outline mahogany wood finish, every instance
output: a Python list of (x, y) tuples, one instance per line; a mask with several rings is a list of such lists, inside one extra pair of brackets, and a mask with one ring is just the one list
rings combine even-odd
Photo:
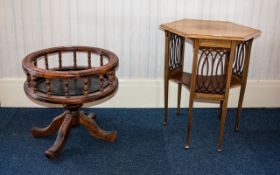
[[(185, 19), (161, 25), (161, 28), (165, 30), (165, 55), (164, 78), (164, 125), (167, 125), (168, 113), (168, 99), (169, 79), (179, 84), (178, 85), (177, 116), (180, 112), (181, 90), (183, 84), (190, 92), (188, 119), (187, 136), (185, 148), (188, 149), (190, 146), (190, 134), (192, 123), (193, 104), (195, 100), (206, 100), (215, 101), (220, 104), (220, 110), (219, 114), (220, 122), (217, 147), (217, 151), (221, 151), (223, 133), (226, 116), (229, 92), (230, 88), (241, 86), (240, 94), (235, 124), (235, 130), (238, 130), (238, 126), (246, 85), (252, 43), (253, 39), (261, 33), (260, 31), (255, 29), (225, 21), (212, 21), (202, 20)], [(193, 44), (193, 54), (192, 73), (183, 72), (184, 48), (185, 40), (190, 40)]]
[[(57, 104), (61, 104), (64, 106), (65, 112), (53, 119), (49, 126), (45, 128), (32, 127), (32, 135), (35, 137), (43, 137), (48, 136), (58, 131), (57, 137), (53, 145), (48, 149), (45, 152), (46, 157), (52, 159), (56, 157), (66, 142), (71, 129), (71, 128), (82, 125), (88, 130), (93, 137), (107, 141), (114, 142), (117, 136), (117, 131), (106, 131), (101, 129), (96, 122), (96, 114), (85, 115), (80, 109), (82, 107), (83, 103), (97, 101), (115, 93), (118, 87), (118, 80), (115, 74), (115, 72), (118, 66), (118, 57), (112, 52), (99, 48), (80, 46), (75, 47), (59, 47), (51, 48), (34, 52), (25, 57), (22, 62), (23, 69), (27, 75), (27, 79), (24, 85), (24, 89), (26, 94), (33, 99), (44, 102)], [(67, 61), (62, 56), (66, 53), (72, 53), (73, 62), (72, 66), (66, 65)], [(85, 52), (87, 65), (79, 65), (78, 55)], [(50, 63), (54, 63), (53, 56), (56, 56), (58, 61), (57, 65), (52, 67)], [(92, 65), (94, 59), (99, 59), (99, 65)], [(38, 66), (41, 60), (43, 60), (44, 68)]]

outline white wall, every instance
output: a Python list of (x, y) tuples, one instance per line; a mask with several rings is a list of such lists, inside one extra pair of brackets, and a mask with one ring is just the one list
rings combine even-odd
[[(120, 57), (120, 68), (118, 72), (120, 78), (132, 79), (139, 78), (162, 78), (163, 72), (164, 33), (159, 29), (159, 25), (173, 20), (184, 18), (192, 18), (222, 20), (227, 20), (250, 26), (259, 29), (263, 32), (261, 36), (255, 40), (253, 46), (252, 61), (250, 67), (249, 79), (259, 80), (268, 79), (280, 79), (280, 73), (280, 1), (278, 0), (0, 0), (0, 25), (1, 29), (0, 38), (0, 78), (11, 77), (23, 77), (23, 73), (21, 69), (21, 60), (27, 54), (33, 51), (44, 48), (61, 45), (90, 45), (105, 48), (113, 51)], [(191, 64), (191, 54), (187, 48), (187, 55), (186, 68), (189, 68)]]
[[(116, 98), (118, 103), (111, 102), (109, 106), (136, 107), (162, 107), (162, 87), (164, 43), (164, 32), (158, 28), (160, 24), (183, 18), (190, 18), (220, 20), (227, 20), (262, 30), (262, 35), (255, 40), (253, 44), (252, 57), (250, 65), (248, 91), (245, 96), (245, 107), (275, 107), (280, 106), (279, 94), (280, 82), (280, 0), (0, 0), (0, 100), (3, 106), (33, 106), (24, 95), (22, 85), (24, 75), (21, 68), (21, 61), (25, 55), (35, 50), (62, 45), (87, 45), (105, 48), (114, 51), (120, 58), (120, 64), (118, 75), (121, 81), (120, 88)], [(190, 70), (191, 64), (191, 46), (187, 45), (186, 49), (185, 68)], [(16, 101), (15, 89), (19, 90), (20, 97)], [(128, 97), (133, 97), (137, 100), (123, 100)], [(187, 105), (187, 98), (183, 98), (183, 104)], [(147, 95), (151, 99), (151, 102), (147, 101)], [(170, 102), (175, 105), (175, 99)], [(235, 105), (235, 100), (229, 103)]]

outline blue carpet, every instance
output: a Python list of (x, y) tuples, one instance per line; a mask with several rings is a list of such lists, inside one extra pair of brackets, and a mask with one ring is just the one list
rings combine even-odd
[(114, 144), (92, 138), (84, 127), (73, 128), (64, 148), (56, 160), (47, 160), (43, 153), (54, 142), (56, 135), (44, 138), (33, 138), (29, 129), (33, 126), (46, 127), (55, 115), (62, 113), (62, 109), (0, 108), (0, 174), (6, 175), (13, 174), (120, 174), (157, 174), (161, 175), (186, 174), (259, 174), (280, 174), (280, 109), (244, 109), (241, 114), (240, 133), (235, 133), (233, 129), (235, 114), (235, 110), (229, 108), (226, 123), (223, 142), (223, 153), (216, 152), (216, 146), (218, 131), (218, 109), (195, 109), (193, 116), (193, 126), (191, 134), (191, 149), (187, 151), (184, 148), (186, 134), (187, 110), (183, 109), (180, 117), (175, 116), (175, 109), (169, 109), (169, 124), (165, 129), (162, 125), (163, 109), (84, 109), (85, 112), (97, 112), (97, 121), (101, 127), (108, 130), (113, 129), (118, 130), (118, 139)]

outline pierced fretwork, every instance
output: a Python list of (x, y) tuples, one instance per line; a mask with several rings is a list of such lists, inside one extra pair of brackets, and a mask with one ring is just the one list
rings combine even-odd
[(228, 62), (229, 54), (229, 50), (225, 49), (215, 48), (200, 48), (200, 54), (197, 67), (196, 89), (196, 92), (207, 93), (219, 94), (223, 94), (225, 92), (226, 76)]
[(246, 41), (244, 42), (242, 42), (237, 45), (235, 54), (235, 58), (233, 66), (233, 71), (234, 75), (235, 75), (241, 78), (243, 75), (244, 64), (246, 55), (246, 47), (248, 44)]
[(184, 41), (184, 38), (178, 35), (171, 33), (170, 34), (170, 38), (169, 49), (170, 53), (169, 58), (169, 68), (170, 70), (174, 70), (182, 67), (182, 57)]

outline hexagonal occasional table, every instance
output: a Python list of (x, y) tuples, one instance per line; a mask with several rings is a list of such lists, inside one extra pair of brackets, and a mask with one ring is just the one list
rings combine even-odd
[[(187, 136), (187, 142), (184, 148), (188, 149), (190, 145), (190, 131), (192, 123), (192, 113), (194, 100), (207, 100), (220, 102), (220, 124), (218, 137), (217, 150), (221, 151), (222, 138), (226, 116), (228, 97), (230, 88), (237, 86), (241, 86), (238, 108), (235, 125), (235, 129), (238, 130), (238, 123), (244, 95), (245, 91), (248, 71), (251, 49), (253, 39), (261, 33), (260, 31), (249, 27), (225, 21), (193, 20), (195, 19), (185, 19), (160, 25), (165, 31), (165, 51), (164, 84), (164, 99), (165, 103), (164, 124), (167, 125), (168, 107), (168, 95), (169, 79), (178, 83), (178, 100), (177, 113), (179, 116), (180, 110), (181, 90), (183, 84), (190, 91)], [(183, 72), (184, 60), (184, 54), (185, 40), (189, 40), (193, 45), (193, 60), (191, 73)]]
[(118, 57), (113, 53), (103, 49), (91, 47), (78, 47), (56, 47), (38, 51), (30, 54), (23, 59), (22, 65), (27, 77), (24, 87), (25, 93), (31, 98), (38, 101), (56, 104), (61, 104), (64, 106), (65, 112), (54, 118), (49, 126), (45, 128), (32, 128), (32, 135), (36, 137), (41, 137), (50, 135), (58, 130), (57, 138), (53, 145), (48, 149), (45, 152), (46, 157), (51, 159), (56, 157), (58, 153), (63, 147), (69, 134), (71, 128), (80, 125), (84, 125), (93, 137), (111, 142), (115, 141), (117, 135), (116, 131), (105, 131), (99, 128), (96, 122), (96, 118), (95, 114), (85, 115), (80, 109), (84, 103), (98, 101), (96, 100), (104, 99), (114, 94), (118, 87), (118, 80), (115, 74), (115, 71), (118, 65)]

